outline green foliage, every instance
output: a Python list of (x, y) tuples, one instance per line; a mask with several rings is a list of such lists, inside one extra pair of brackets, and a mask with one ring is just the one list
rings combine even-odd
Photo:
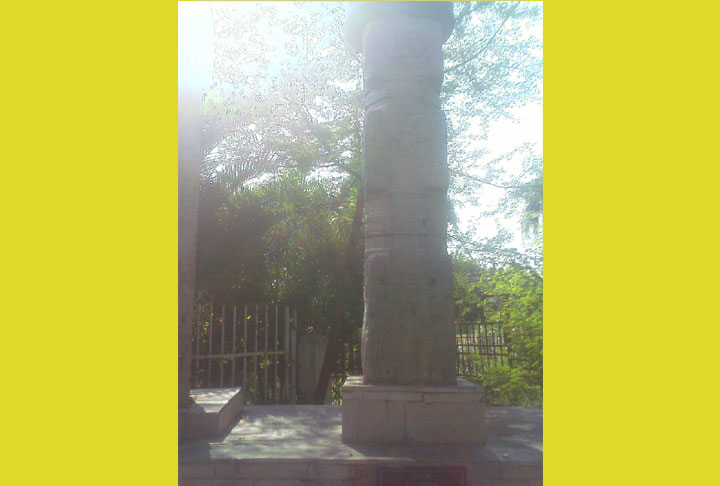
[(534, 269), (516, 264), (494, 267), (482, 266), (472, 259), (455, 254), (454, 263), (455, 293), (455, 316), (461, 321), (482, 323), (497, 322), (502, 323), (502, 330), (509, 353), (509, 366), (485, 367), (481, 380), (486, 389), (489, 403), (499, 405), (540, 406), (542, 401), (543, 367), (543, 313), (542, 278)]
[[(312, 323), (313, 332), (327, 333), (333, 323), (329, 322), (332, 307), (344, 305), (348, 327), (358, 326), (362, 315), (362, 286), (361, 249), (356, 249), (349, 276), (344, 261), (345, 244), (351, 229), (357, 188), (343, 187), (336, 192), (321, 183), (304, 178), (295, 170), (271, 178), (264, 184), (230, 194), (221, 202), (210, 206), (210, 196), (201, 198), (207, 215), (198, 237), (197, 286), (215, 296), (247, 302), (286, 302), (295, 304), (305, 323)], [(338, 294), (338, 281), (345, 278), (350, 280), (355, 298), (348, 301)], [(210, 194), (217, 189), (210, 183), (206, 190)]]
[(506, 365), (499, 366), (486, 368), (481, 378), (471, 377), (472, 381), (482, 384), (485, 391), (487, 404), (495, 406), (514, 406), (537, 407), (542, 406), (542, 387), (535, 383), (531, 372), (521, 368), (512, 368)]

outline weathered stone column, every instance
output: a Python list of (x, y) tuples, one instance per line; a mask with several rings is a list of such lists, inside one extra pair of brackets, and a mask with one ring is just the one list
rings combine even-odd
[(439, 94), (443, 79), (442, 45), (453, 29), (452, 2), (362, 2), (351, 8), (346, 25), (347, 40), (362, 51), (364, 58), (364, 104), (365, 108), (364, 157), (364, 184), (366, 211), (364, 282), (365, 312), (362, 339), (362, 359), (365, 384), (401, 385), (410, 384), (455, 384), (456, 364), (450, 260), (446, 250), (448, 169), (446, 155), (446, 128), (444, 115), (440, 108)]
[(443, 77), (442, 45), (451, 34), (454, 22), (452, 2), (356, 2), (348, 8), (345, 30), (347, 42), (363, 53), (365, 119), (363, 145), (363, 172), (366, 210), (364, 280), (365, 309), (361, 347), (364, 377), (350, 378), (343, 389), (343, 440), (395, 442), (406, 440), (429, 442), (457, 441), (464, 442), (482, 441), (482, 428), (470, 426), (471, 434), (453, 432), (452, 416), (482, 415), (482, 389), (464, 381), (459, 387), (456, 378), (456, 347), (453, 305), (451, 261), (447, 253), (447, 192), (449, 181), (447, 162), (447, 129), (439, 98)]
[(186, 99), (180, 105), (179, 127), (178, 216), (178, 322), (179, 329), (178, 340), (179, 367), (178, 374), (179, 407), (186, 407), (192, 404), (190, 397), (190, 374), (195, 274), (195, 254), (196, 250), (200, 162), (202, 155), (200, 148), (200, 140), (201, 126), (193, 127), (192, 115), (199, 115), (202, 121), (202, 112), (195, 107), (192, 99)]
[(200, 168), (203, 155), (203, 89), (209, 84), (212, 73), (212, 52), (213, 38), (212, 19), (208, 2), (179, 2), (178, 7), (178, 168), (178, 348), (179, 357), (178, 384), (179, 399), (178, 432), (179, 440), (215, 437), (223, 434), (242, 410), (242, 393), (240, 388), (191, 390), (192, 324), (194, 304)]
[(182, 409), (193, 404), (190, 395), (190, 376), (192, 333), (192, 321), (195, 287), (195, 272), (200, 166), (203, 156), (201, 140), (204, 120), (202, 100), (202, 93), (204, 82), (204, 52), (192, 43), (197, 38), (202, 38), (204, 24), (200, 22), (192, 22), (191, 15), (203, 14), (202, 10), (194, 6), (179, 5), (179, 18), (178, 127), (178, 331), (178, 354), (179, 358), (178, 381), (179, 405)]

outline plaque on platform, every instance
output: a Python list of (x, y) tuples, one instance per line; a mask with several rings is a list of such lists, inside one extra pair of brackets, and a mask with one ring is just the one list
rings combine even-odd
[(404, 467), (402, 468), (378, 468), (377, 477), (377, 486), (465, 486), (465, 468), (461, 467)]

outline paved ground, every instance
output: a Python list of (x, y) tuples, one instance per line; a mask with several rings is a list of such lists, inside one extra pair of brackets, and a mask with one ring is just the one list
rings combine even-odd
[(348, 445), (341, 442), (341, 406), (289, 405), (245, 406), (241, 419), (226, 436), (213, 440), (199, 440), (182, 443), (179, 449), (180, 462), (202, 462), (218, 460), (250, 460), (325, 459), (340, 460), (344, 463), (359, 461), (386, 461), (461, 460), (513, 464), (542, 464), (542, 409), (522, 408), (487, 407), (486, 412), (489, 440), (485, 447), (409, 446)]

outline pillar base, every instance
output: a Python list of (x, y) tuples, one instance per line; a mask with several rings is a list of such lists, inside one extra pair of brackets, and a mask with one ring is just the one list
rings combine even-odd
[(186, 440), (220, 437), (228, 431), (242, 411), (243, 407), (243, 396), (241, 387), (234, 388), (210, 389), (198, 389), (189, 391), (194, 403), (191, 407), (179, 409), (179, 440)]
[(342, 388), (342, 441), (349, 443), (384, 443), (388, 444), (409, 443), (434, 444), (482, 444), (486, 442), (484, 404), (484, 392), (481, 386), (458, 377), (456, 386), (431, 386), (417, 385), (397, 386), (363, 385), (361, 376), (350, 376)]

